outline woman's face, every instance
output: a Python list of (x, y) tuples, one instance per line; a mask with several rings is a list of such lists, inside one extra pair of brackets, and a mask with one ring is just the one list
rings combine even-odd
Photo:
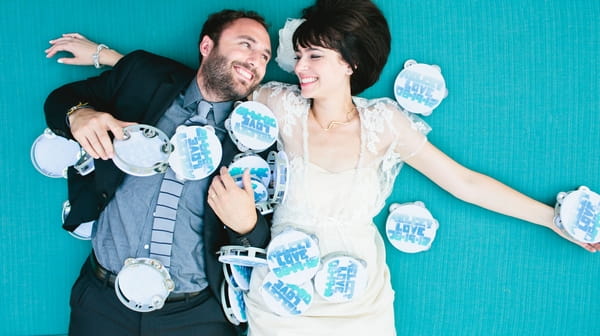
[(302, 96), (306, 98), (310, 98), (331, 97), (350, 90), (350, 76), (352, 73), (350, 66), (346, 63), (338, 52), (331, 49), (315, 46), (311, 46), (304, 48), (299, 46), (296, 55), (297, 62), (295, 68), (295, 72), (298, 77)]

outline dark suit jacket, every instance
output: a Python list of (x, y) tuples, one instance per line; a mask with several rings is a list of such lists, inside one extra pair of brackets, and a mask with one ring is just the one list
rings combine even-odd
[[(97, 110), (111, 113), (118, 120), (155, 125), (179, 93), (186, 88), (195, 77), (196, 71), (172, 60), (142, 51), (135, 51), (121, 59), (113, 69), (106, 71), (99, 76), (68, 84), (52, 92), (47, 99), (44, 107), (48, 126), (57, 134), (69, 138), (73, 137), (66, 123), (66, 113), (69, 108), (80, 102), (87, 102)], [(81, 223), (97, 219), (100, 213), (112, 198), (117, 188), (123, 181), (124, 173), (117, 168), (111, 160), (95, 160), (95, 171), (89, 175), (81, 176), (70, 166), (68, 174), (68, 197), (71, 204), (71, 211), (63, 226), (67, 230), (72, 231)], [(254, 230), (245, 235), (240, 235), (224, 227), (209, 206), (205, 204), (206, 212), (204, 220), (204, 240), (206, 272), (210, 287), (220, 301), (220, 287), (223, 280), (222, 265), (218, 262), (216, 253), (222, 245), (239, 245), (265, 247), (270, 238), (270, 230), (267, 220), (258, 213), (258, 221)], [(228, 137), (223, 144), (223, 156), (222, 163), (228, 164), (235, 153), (235, 147)]]

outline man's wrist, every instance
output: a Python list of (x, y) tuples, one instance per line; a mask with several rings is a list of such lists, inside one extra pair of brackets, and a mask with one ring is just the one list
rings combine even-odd
[(79, 102), (77, 105), (73, 106), (67, 111), (65, 121), (66, 125), (70, 128), (71, 123), (70, 122), (70, 116), (77, 111), (81, 109), (88, 108), (93, 108), (91, 109), (95, 108), (86, 102)]

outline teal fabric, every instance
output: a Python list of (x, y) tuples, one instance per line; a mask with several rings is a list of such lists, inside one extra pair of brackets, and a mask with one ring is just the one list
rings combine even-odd
[[(392, 83), (407, 58), (441, 66), (450, 94), (426, 121), (434, 128), (429, 139), (457, 161), (496, 178), (548, 204), (554, 204), (555, 193), (584, 184), (600, 192), (600, 113), (600, 19), (600, 2), (596, 0), (560, 1), (556, 0), (508, 1), (425, 0), (421, 1), (376, 0), (388, 18), (393, 34), (392, 53), (380, 81), (362, 95), (366, 97), (393, 96)], [(0, 310), (0, 335), (42, 335), (67, 333), (69, 290), (90, 247), (89, 242), (76, 240), (60, 229), (60, 207), (66, 196), (65, 180), (45, 178), (33, 169), (29, 155), (31, 143), (45, 128), (41, 106), (48, 93), (60, 84), (100, 73), (97, 69), (64, 66), (43, 57), (47, 41), (64, 32), (78, 32), (125, 52), (141, 48), (196, 65), (197, 36), (206, 13), (223, 8), (218, 1), (27, 1), (1, 1), (0, 62), (0, 120), (4, 128), (2, 152), (3, 181), (0, 185), (0, 267), (2, 295)], [(483, 210), (456, 200), (409, 167), (403, 169), (389, 202), (423, 201), (442, 225), (430, 251), (417, 254), (403, 254), (388, 244), (388, 259), (396, 296), (396, 322), (399, 335), (593, 335), (600, 330), (599, 280), (600, 258), (566, 242), (547, 230)], [(313, 0), (288, 2), (228, 0), (227, 7), (257, 9), (270, 21), (273, 40), (286, 17), (294, 17)], [(267, 79), (294, 80), (272, 64)], [(381, 228), (388, 213), (384, 211), (375, 220)]]

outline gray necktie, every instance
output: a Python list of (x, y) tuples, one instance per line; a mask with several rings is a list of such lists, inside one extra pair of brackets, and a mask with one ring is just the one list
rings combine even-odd
[[(150, 252), (150, 258), (158, 260), (168, 269), (170, 266), (170, 261), (177, 209), (179, 200), (184, 184), (183, 182), (177, 179), (173, 170), (169, 167), (165, 173), (161, 185), (155, 209), (153, 224), (151, 235)], [(196, 124), (207, 125), (215, 125), (213, 109), (212, 104), (202, 100), (198, 104), (196, 113), (193, 113), (191, 117), (184, 122), (184, 125), (191, 125)]]

